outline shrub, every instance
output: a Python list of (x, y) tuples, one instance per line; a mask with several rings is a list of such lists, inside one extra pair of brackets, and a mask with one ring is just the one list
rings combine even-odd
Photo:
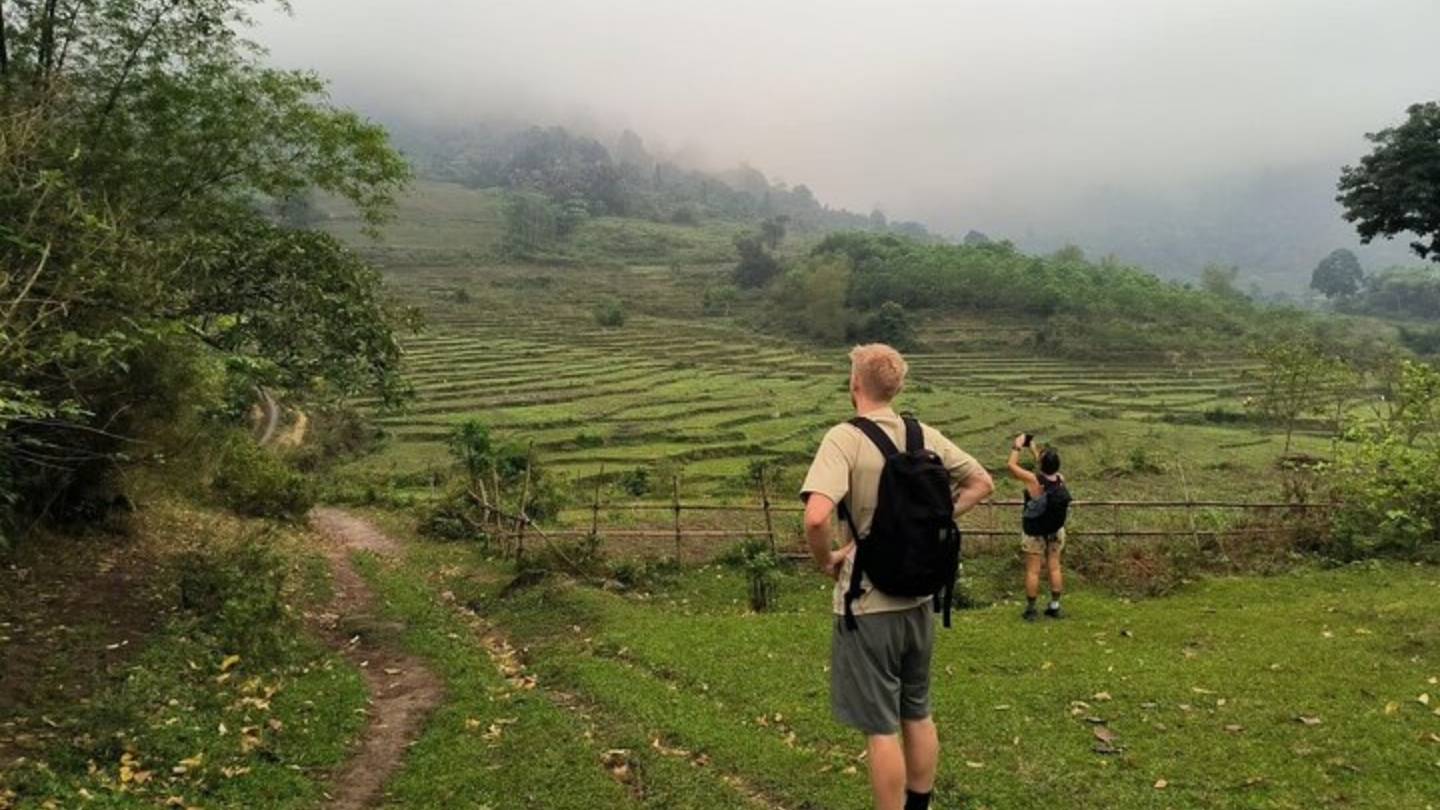
[(672, 559), (646, 559), (640, 560), (624, 560), (611, 565), (610, 577), (627, 589), (656, 588), (673, 580), (681, 570), (680, 564)]
[(249, 437), (237, 434), (223, 444), (214, 485), (226, 504), (237, 512), (249, 516), (293, 520), (302, 517), (314, 504), (314, 492), (309, 480), (278, 457), (255, 444)]
[(618, 299), (608, 298), (596, 304), (593, 310), (594, 319), (598, 325), (611, 328), (623, 327), (627, 320), (627, 315), (622, 303)]
[(462, 490), (449, 493), (423, 510), (419, 519), (417, 529), (423, 535), (439, 540), (457, 541), (476, 540), (482, 548), (488, 546), (489, 536), (480, 527), (482, 517), (468, 493)]
[(250, 534), (237, 539), (213, 542), (179, 554), (172, 563), (177, 606), (180, 616), (214, 639), (218, 649), (250, 659), (269, 661), (280, 656), (298, 636), (284, 598), (288, 571), (285, 560), (267, 534)]
[(738, 289), (729, 283), (707, 287), (704, 291), (702, 297), (702, 314), (708, 317), (729, 316), (738, 300)]
[(576, 447), (584, 449), (590, 449), (604, 446), (605, 442), (604, 437), (598, 434), (582, 431), (575, 436), (574, 443)]
[(766, 541), (758, 539), (747, 539), (725, 558), (746, 574), (749, 606), (756, 612), (766, 611), (774, 605), (778, 589), (778, 577), (781, 563), (778, 557), (770, 548)]
[(1364, 437), (1343, 446), (1332, 469), (1326, 470), (1335, 498), (1344, 504), (1333, 515), (1332, 538), (1324, 552), (1339, 559), (1352, 560), (1377, 556), (1397, 556), (1411, 559), (1440, 560), (1440, 446), (1433, 444), (1410, 445), (1394, 434)]
[(884, 343), (903, 351), (911, 351), (917, 346), (917, 340), (915, 331), (905, 308), (900, 304), (893, 301), (886, 301), (874, 312), (866, 316), (858, 325), (853, 336), (857, 342), (877, 342)]
[(648, 468), (638, 467), (621, 474), (617, 481), (618, 486), (624, 491), (634, 497), (642, 497), (652, 491), (652, 481), (651, 474)]

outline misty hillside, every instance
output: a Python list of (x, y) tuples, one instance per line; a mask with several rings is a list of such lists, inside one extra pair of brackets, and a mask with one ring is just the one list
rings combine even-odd
[(1088, 212), (1086, 216), (1038, 217), (1010, 237), (1025, 248), (1046, 253), (1074, 243), (1092, 255), (1114, 254), (1126, 262), (1140, 265), (1165, 278), (1194, 280), (1208, 263), (1238, 266), (1241, 287), (1255, 283), (1267, 291), (1297, 292), (1306, 288), (1315, 265), (1332, 250), (1343, 247), (1355, 252), (1368, 271), (1378, 271), (1391, 266), (1417, 263), (1403, 242), (1378, 242), (1362, 247), (1352, 225), (1344, 221), (1334, 197), (1339, 166), (1317, 164), (1217, 177), (1208, 183), (1164, 192), (1146, 192), (1114, 186), (1098, 187), (1086, 193), (1076, 208)]

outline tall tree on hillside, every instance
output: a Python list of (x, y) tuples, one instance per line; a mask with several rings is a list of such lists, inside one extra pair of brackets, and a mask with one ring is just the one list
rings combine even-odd
[(735, 244), (740, 259), (733, 272), (733, 279), (736, 285), (743, 288), (753, 288), (765, 286), (780, 273), (781, 269), (779, 264), (771, 254), (767, 252), (761, 238), (754, 235), (744, 235), (736, 237)]
[(771, 250), (777, 250), (786, 235), (786, 226), (789, 220), (788, 216), (782, 214), (765, 219), (760, 226), (760, 237), (763, 244)]
[(1362, 243), (1369, 244), (1377, 235), (1389, 238), (1408, 233), (1419, 237), (1409, 245), (1419, 257), (1440, 261), (1440, 103), (1429, 102), (1409, 106), (1406, 122), (1365, 136), (1375, 146), (1370, 154), (1362, 158), (1358, 166), (1346, 166), (1342, 169), (1337, 200), (1344, 208), (1344, 219), (1356, 224)]
[(1333, 251), (1320, 262), (1313, 271), (1310, 286), (1330, 299), (1353, 296), (1359, 289), (1364, 276), (1363, 269), (1354, 253), (1347, 249), (1342, 248)]

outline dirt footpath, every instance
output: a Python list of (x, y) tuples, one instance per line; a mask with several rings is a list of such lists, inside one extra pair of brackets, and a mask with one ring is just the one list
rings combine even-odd
[(311, 617), (324, 636), (362, 672), (370, 695), (369, 722), (356, 753), (336, 774), (328, 790), (331, 808), (358, 810), (379, 805), (386, 782), (400, 768), (409, 747), (418, 736), (427, 716), (443, 699), (443, 688), (438, 678), (418, 659), (402, 651), (397, 638), (404, 627), (381, 619), (375, 595), (350, 562), (351, 553), (365, 550), (381, 556), (399, 556), (400, 545), (368, 522), (337, 509), (317, 508), (310, 515), (311, 524), (327, 541), (326, 552), (331, 568), (336, 596), (328, 611)]

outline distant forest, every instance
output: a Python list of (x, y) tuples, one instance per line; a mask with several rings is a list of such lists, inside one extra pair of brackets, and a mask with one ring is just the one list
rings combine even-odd
[(683, 165), (677, 160), (652, 154), (638, 134), (626, 129), (610, 143), (559, 126), (516, 128), (480, 125), (447, 131), (394, 128), (397, 141), (412, 158), (420, 175), (476, 188), (496, 188), (541, 194), (558, 206), (582, 206), (589, 216), (617, 216), (693, 225), (706, 218), (748, 223), (783, 216), (792, 232), (817, 233), (853, 229), (887, 231), (926, 241), (933, 238), (924, 224), (910, 221), (892, 222), (878, 209), (866, 215), (824, 205), (807, 185), (774, 182), (759, 170), (744, 164), (724, 172), (707, 172)]

